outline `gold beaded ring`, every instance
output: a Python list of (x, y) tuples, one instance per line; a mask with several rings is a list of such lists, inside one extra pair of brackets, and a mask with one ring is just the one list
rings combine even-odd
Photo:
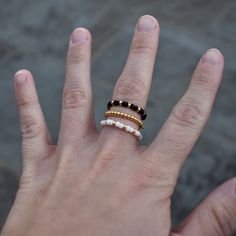
[(144, 128), (143, 126), (143, 122), (139, 119), (133, 116), (122, 112), (114, 111), (107, 111), (104, 116), (106, 117), (104, 118), (107, 118), (111, 116), (113, 116), (123, 118), (131, 121), (138, 125), (139, 129), (143, 129)]

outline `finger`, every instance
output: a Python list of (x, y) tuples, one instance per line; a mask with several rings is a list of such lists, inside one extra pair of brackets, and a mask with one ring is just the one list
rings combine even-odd
[(215, 49), (211, 49), (201, 59), (194, 73), (189, 87), (186, 93), (176, 106), (174, 108), (172, 112), (156, 138), (147, 150), (148, 151), (149, 161), (151, 158), (154, 164), (167, 167), (172, 173), (175, 178), (177, 177), (184, 160), (192, 149), (209, 117), (217, 91), (221, 82), (224, 63), (223, 57), (219, 51)]
[[(116, 84), (113, 94), (113, 99), (127, 101), (136, 105), (144, 108), (146, 104), (149, 92), (152, 77), (156, 54), (159, 36), (159, 27), (158, 23), (154, 17), (150, 16), (144, 16), (140, 18), (138, 23), (136, 27), (134, 35), (126, 65), (119, 79)], [(140, 119), (140, 117), (137, 113), (122, 107), (110, 108), (117, 111), (122, 111), (130, 114)], [(129, 135), (125, 135), (120, 131), (112, 128), (112, 131), (117, 133), (117, 135), (122, 135), (122, 139), (123, 141), (131, 139), (131, 142), (136, 141), (135, 139), (129, 137)], [(129, 121), (125, 121), (126, 124), (133, 126), (134, 128), (138, 128), (138, 126)], [(111, 130), (108, 128), (104, 128), (104, 133), (110, 132)], [(114, 116), (114, 120), (119, 120), (125, 122), (120, 118), (115, 118)]]
[(225, 183), (219, 187), (214, 191), (193, 211), (181, 225), (174, 230), (175, 233), (179, 233), (180, 235), (203, 236), (231, 236), (236, 230), (236, 178), (233, 178)]
[(91, 40), (91, 35), (86, 29), (82, 28), (77, 28), (73, 33), (70, 40), (67, 59), (67, 67), (66, 78), (63, 95), (63, 104), (62, 109), (61, 128), (59, 138), (59, 147), (67, 144), (76, 146), (89, 136), (95, 132), (95, 125), (92, 107), (92, 96), (90, 76)]
[[(33, 153), (35, 160), (41, 157), (43, 158), (45, 156), (42, 154), (46, 153), (52, 144), (48, 129), (46, 124), (44, 118), (38, 99), (36, 90), (33, 78), (30, 72), (25, 70), (20, 70), (15, 76), (14, 84), (16, 97), (16, 101), (20, 116), (20, 120), (22, 139), (23, 139), (22, 144), (24, 163), (27, 164), (29, 158), (32, 159), (32, 153)], [(32, 162), (32, 160), (29, 161)]]

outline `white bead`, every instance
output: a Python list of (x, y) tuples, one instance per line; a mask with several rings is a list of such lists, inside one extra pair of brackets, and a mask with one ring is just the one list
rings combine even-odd
[[(142, 138), (142, 134), (137, 130), (136, 130), (130, 126), (128, 125), (126, 125), (118, 121), (115, 121), (111, 119), (105, 119), (107, 120), (103, 120), (99, 123), (104, 126), (104, 125), (111, 126), (115, 125), (117, 128), (122, 129), (123, 129), (127, 132), (132, 134), (137, 137), (138, 140), (141, 140)], [(125, 126), (125, 129), (124, 128)]]
[(120, 123), (118, 126), (120, 129), (123, 129), (124, 125)]
[(135, 134), (136, 136), (140, 136), (140, 132), (136, 130), (135, 129)]
[(133, 130), (129, 125), (128, 127), (128, 132), (132, 133), (133, 131)]

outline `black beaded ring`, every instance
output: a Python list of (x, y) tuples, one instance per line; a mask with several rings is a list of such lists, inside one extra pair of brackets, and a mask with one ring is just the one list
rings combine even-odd
[(114, 106), (120, 106), (124, 107), (129, 108), (134, 111), (141, 115), (141, 119), (144, 120), (147, 118), (147, 114), (145, 113), (144, 109), (141, 108), (133, 104), (126, 101), (124, 101), (112, 100), (107, 103), (107, 108), (109, 111), (111, 107)]

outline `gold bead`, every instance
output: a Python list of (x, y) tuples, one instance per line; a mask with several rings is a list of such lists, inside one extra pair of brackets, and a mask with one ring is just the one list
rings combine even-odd
[(135, 123), (140, 129), (143, 128), (143, 122), (137, 118), (133, 116), (122, 112), (114, 111), (107, 111), (104, 116), (106, 117), (104, 118), (106, 118), (110, 116), (114, 116), (123, 118), (131, 121)]

